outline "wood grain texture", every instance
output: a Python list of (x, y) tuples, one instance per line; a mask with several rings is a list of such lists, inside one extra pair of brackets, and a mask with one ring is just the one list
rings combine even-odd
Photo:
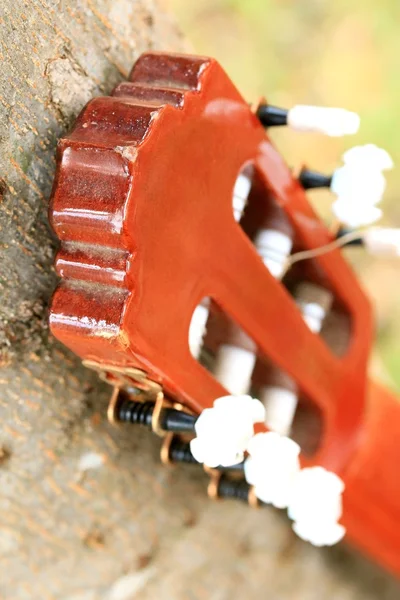
[(293, 536), (285, 519), (274, 510), (254, 511), (232, 502), (211, 504), (205, 496), (206, 476), (193, 468), (167, 470), (158, 463), (159, 440), (138, 429), (113, 429), (104, 421), (109, 389), (48, 335), (47, 307), (56, 279), (52, 265), (56, 245), (47, 223), (47, 204), (52, 182), (56, 142), (91, 96), (107, 93), (126, 75), (137, 56), (148, 48), (184, 51), (185, 45), (169, 16), (153, 0), (2, 0), (0, 6), (0, 171), (2, 198), (0, 206), (0, 423), (0, 598), (7, 600), (125, 600), (141, 598), (229, 600), (248, 598), (319, 600), (321, 593), (332, 600), (398, 599), (399, 588), (393, 580), (345, 547), (319, 551), (303, 544)]

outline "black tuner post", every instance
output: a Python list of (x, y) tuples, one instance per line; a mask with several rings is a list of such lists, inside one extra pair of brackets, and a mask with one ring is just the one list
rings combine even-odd
[(230, 479), (228, 475), (222, 474), (218, 482), (217, 493), (217, 498), (222, 498), (229, 499), (227, 498), (237, 499), (248, 502), (250, 490), (251, 486), (247, 483), (245, 479)]
[[(122, 401), (116, 410), (116, 420), (122, 422), (142, 425), (151, 428), (154, 409), (154, 402), (149, 401), (143, 402), (134, 401), (126, 399)], [(192, 415), (182, 411), (167, 407), (162, 409), (159, 420), (159, 424), (162, 429), (167, 432), (180, 433), (194, 433), (194, 426), (197, 419), (197, 415)]]
[[(362, 246), (364, 245), (364, 241), (361, 235), (359, 235), (361, 236), (350, 240), (343, 245), (347, 246)], [(352, 233), (353, 230), (345, 228), (346, 227), (340, 227), (336, 235), (336, 237), (339, 241), (339, 239)]]
[(258, 108), (256, 114), (262, 125), (267, 128), (277, 126), (283, 126), (287, 125), (288, 110), (270, 105), (266, 104), (261, 104)]
[[(153, 401), (148, 401), (142, 402), (125, 399), (116, 407), (116, 421), (143, 426), (152, 429), (152, 422), (155, 405)], [(161, 410), (159, 421), (159, 425), (163, 431), (175, 434), (191, 434), (195, 433), (195, 424), (197, 420), (197, 416), (172, 408), (166, 407)], [(183, 440), (178, 435), (172, 438), (167, 451), (168, 457), (168, 461), (175, 463), (200, 464), (193, 455), (190, 448), (190, 442)], [(218, 470), (228, 470), (232, 471), (243, 472), (244, 468), (244, 461), (228, 467), (217, 466)]]
[[(178, 437), (174, 437), (171, 441), (168, 448), (168, 458), (170, 462), (175, 463), (197, 464), (201, 464), (194, 457), (191, 451), (190, 446), (190, 442), (184, 441)], [(218, 470), (226, 470), (240, 472), (244, 472), (244, 461), (227, 467), (219, 466), (215, 468)]]
[(302, 169), (298, 179), (300, 183), (305, 190), (319, 188), (330, 188), (332, 181), (332, 176), (328, 176), (317, 172), (306, 169)]
[(172, 463), (200, 464), (194, 457), (190, 449), (190, 443), (181, 439), (178, 437), (173, 437), (169, 446), (168, 451), (168, 460)]

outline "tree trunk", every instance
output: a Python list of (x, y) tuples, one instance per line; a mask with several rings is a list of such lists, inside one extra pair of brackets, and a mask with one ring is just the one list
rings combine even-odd
[(158, 463), (160, 440), (139, 429), (113, 428), (104, 419), (110, 390), (80, 365), (80, 361), (48, 335), (47, 308), (56, 280), (52, 265), (56, 246), (47, 222), (47, 204), (55, 166), (54, 153), (57, 140), (68, 128), (80, 109), (92, 96), (107, 93), (127, 74), (134, 61), (146, 48), (183, 50), (185, 45), (174, 24), (154, 0), (1, 0), (0, 141), (1, 186), (0, 225), (1, 239), (0, 304), (0, 420), (0, 599), (127, 600), (134, 597), (153, 599), (320, 598), (322, 590), (329, 590), (328, 598), (398, 598), (397, 584), (345, 547), (324, 551), (315, 550), (295, 539), (286, 520), (273, 510), (255, 511), (232, 502), (212, 504), (205, 495), (206, 475), (193, 467), (169, 470)]

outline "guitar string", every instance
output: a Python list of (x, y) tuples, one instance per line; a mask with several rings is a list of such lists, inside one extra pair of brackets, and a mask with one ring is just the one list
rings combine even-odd
[(323, 246), (303, 251), (298, 252), (287, 258), (285, 273), (287, 272), (292, 265), (298, 262), (320, 256), (342, 247), (352, 241), (362, 238), (363, 234), (363, 230), (357, 230), (348, 233)]

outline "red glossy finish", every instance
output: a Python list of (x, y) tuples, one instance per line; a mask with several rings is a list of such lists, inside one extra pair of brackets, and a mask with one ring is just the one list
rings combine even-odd
[[(112, 97), (94, 98), (82, 112), (71, 134), (60, 141), (57, 172), (49, 216), (62, 245), (56, 264), (62, 280), (53, 298), (50, 321), (53, 334), (83, 358), (103, 363), (144, 369), (150, 378), (163, 384), (166, 393), (198, 412), (209, 406), (226, 390), (189, 354), (188, 329), (194, 308), (208, 295), (250, 336), (261, 353), (290, 375), (323, 412), (324, 433), (320, 449), (312, 462), (337, 471), (346, 480), (345, 519), (350, 538), (392, 569), (400, 571), (400, 535), (396, 530), (400, 483), (393, 481), (400, 454), (387, 440), (387, 433), (400, 432), (400, 409), (393, 399), (367, 383), (367, 361), (372, 339), (372, 310), (353, 272), (338, 250), (313, 260), (313, 265), (352, 317), (352, 338), (345, 357), (337, 358), (319, 336), (310, 333), (287, 289), (270, 275), (232, 213), (232, 193), (235, 180), (245, 164), (252, 162), (263, 185), (283, 209), (295, 233), (296, 244), (304, 248), (320, 247), (332, 238), (313, 211), (305, 194), (258, 121), (220, 66), (209, 58), (151, 53), (143, 55), (134, 67), (129, 81), (118, 86)], [(372, 476), (378, 469), (383, 484), (378, 495)]]

